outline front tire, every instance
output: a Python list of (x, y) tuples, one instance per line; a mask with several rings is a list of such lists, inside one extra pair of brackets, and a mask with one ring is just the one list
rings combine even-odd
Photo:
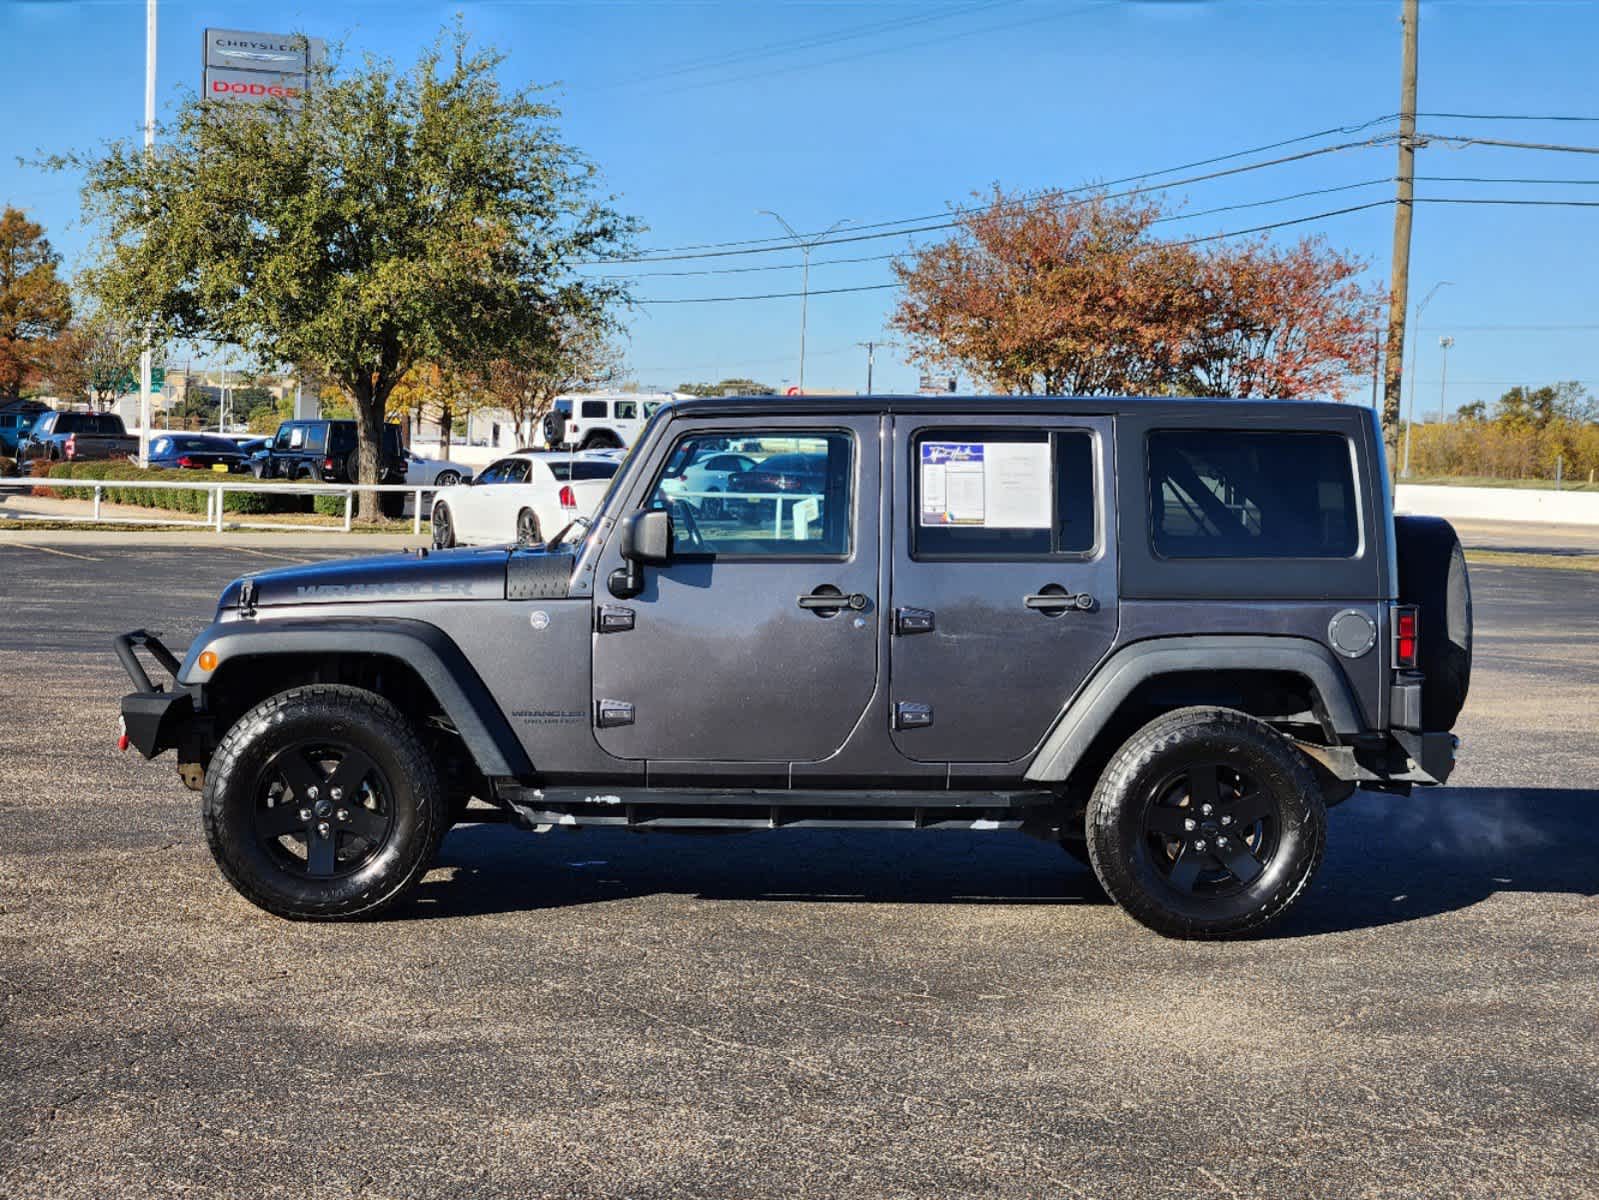
[(203, 806), (205, 833), (218, 867), (243, 897), (267, 911), (289, 919), (329, 921), (375, 916), (401, 900), (428, 869), (450, 816), (432, 761), (412, 726), (387, 699), (362, 689), (338, 685), (314, 685), (283, 691), (252, 708), (225, 734), (207, 772)]
[(1175, 710), (1146, 724), (1120, 748), (1102, 774), (1088, 806), (1087, 844), (1094, 869), (1107, 893), (1137, 921), (1165, 936), (1200, 939), (1230, 938), (1258, 933), (1280, 918), (1308, 888), (1325, 850), (1326, 815), (1315, 776), (1303, 755), (1271, 727), (1247, 714), (1230, 709), (1200, 707)]

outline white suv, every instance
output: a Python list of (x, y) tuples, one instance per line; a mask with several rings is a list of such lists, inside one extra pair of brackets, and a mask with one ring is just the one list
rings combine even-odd
[(554, 410), (546, 417), (545, 436), (550, 446), (566, 446), (585, 450), (630, 447), (658, 408), (678, 398), (674, 393), (610, 393), (606, 394), (579, 394), (558, 399)]

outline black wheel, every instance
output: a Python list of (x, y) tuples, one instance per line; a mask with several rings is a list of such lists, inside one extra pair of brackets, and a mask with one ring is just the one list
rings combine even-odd
[(446, 503), (440, 502), (434, 505), (431, 519), (432, 541), (434, 549), (447, 549), (456, 546), (456, 538), (450, 511)]
[(1304, 893), (1322, 859), (1327, 819), (1315, 776), (1301, 752), (1266, 724), (1235, 710), (1203, 707), (1176, 710), (1146, 724), (1123, 745), (1104, 770), (1088, 806), (1087, 843), (1094, 869), (1107, 893), (1135, 919), (1164, 936), (1225, 939), (1258, 932), (1277, 919)]
[(622, 444), (619, 438), (614, 434), (608, 431), (600, 431), (588, 435), (583, 441), (580, 447), (581, 450), (591, 450), (620, 448)]
[(396, 708), (381, 696), (351, 686), (311, 685), (275, 695), (249, 711), (225, 735), (207, 772), (203, 808), (206, 837), (220, 869), (242, 896), (267, 911), (292, 919), (335, 920), (375, 915), (400, 900), (428, 868), (450, 815), (431, 760), (415, 731)]
[(527, 509), (523, 509), (518, 513), (516, 521), (516, 540), (518, 545), (528, 546), (540, 544), (543, 539), (538, 519), (535, 513)]
[(462, 481), (459, 472), (452, 470), (444, 470), (437, 475), (434, 481), (434, 485), (440, 488), (456, 486)]

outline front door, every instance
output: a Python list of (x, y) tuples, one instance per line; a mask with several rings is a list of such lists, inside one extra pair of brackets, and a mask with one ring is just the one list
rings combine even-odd
[[(606, 751), (619, 757), (681, 763), (752, 762), (775, 764), (822, 759), (843, 745), (871, 699), (878, 674), (879, 466), (881, 417), (775, 418), (756, 428), (718, 429), (711, 423), (687, 423), (654, 465), (640, 464), (643, 481), (624, 508), (667, 507), (675, 517), (672, 561), (644, 568), (644, 591), (627, 599), (611, 595), (606, 580), (621, 561), (613, 540), (601, 559), (596, 584), (593, 666), (595, 738)], [(733, 448), (751, 462), (712, 494), (695, 468)]]
[(896, 541), (892, 564), (890, 708), (894, 742), (903, 754), (918, 761), (1009, 762), (1025, 756), (1037, 745), (1062, 707), (1108, 650), (1117, 630), (1117, 607), (1111, 425), (1106, 417), (962, 418), (898, 416), (894, 423)]

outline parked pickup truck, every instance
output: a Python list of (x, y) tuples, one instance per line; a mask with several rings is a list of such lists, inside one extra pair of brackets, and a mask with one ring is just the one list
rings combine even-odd
[[(1393, 837), (1416, 836), (1399, 797), (1449, 778), (1471, 659), (1471, 592), (1461, 545), (1446, 521), (1393, 516), (1379, 425), (1364, 406), (1209, 400), (859, 397), (691, 400), (662, 408), (650, 421), (591, 519), (540, 546), (422, 552), (281, 569), (233, 581), (182, 660), (143, 630), (121, 636), (116, 649), (137, 690), (123, 699), (124, 742), (150, 757), (174, 750), (183, 782), (203, 792), (204, 830), (221, 873), (252, 903), (286, 917), (331, 921), (374, 914), (401, 900), (426, 870), (452, 821), (493, 817), (530, 831), (595, 826), (653, 832), (817, 828), (1018, 831), (1050, 840), (1092, 868), (1108, 894), (1139, 922), (1167, 936), (1217, 938), (1256, 933), (1304, 897), (1324, 854), (1328, 809), (1360, 788), (1394, 795)], [(700, 466), (732, 445), (750, 461), (713, 493)], [(140, 646), (174, 678), (170, 688), (150, 683)]]
[(138, 453), (138, 438), (128, 435), (121, 417), (110, 413), (51, 412), (40, 415), (18, 444), (18, 460), (45, 459), (53, 461), (76, 461), (121, 458)]

